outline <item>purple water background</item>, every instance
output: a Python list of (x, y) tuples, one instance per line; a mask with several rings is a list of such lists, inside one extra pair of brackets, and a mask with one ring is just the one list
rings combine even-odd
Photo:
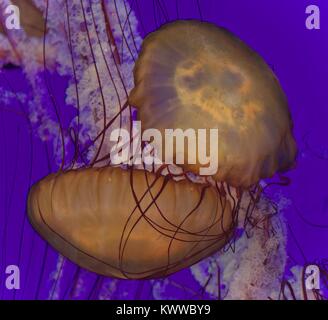
[[(198, 0), (164, 0), (169, 20), (180, 18), (195, 18), (213, 22), (230, 30), (247, 43), (263, 57), (276, 73), (288, 98), (294, 125), (294, 134), (300, 149), (296, 168), (287, 174), (292, 183), (286, 187), (272, 187), (271, 194), (280, 193), (291, 201), (285, 213), (288, 226), (288, 254), (292, 263), (303, 265), (308, 262), (327, 259), (328, 255), (328, 190), (327, 186), (328, 174), (328, 110), (327, 106), (328, 96), (328, 1), (282, 0)], [(58, 289), (50, 277), (56, 266), (58, 254), (37, 235), (26, 220), (26, 199), (29, 186), (51, 171), (55, 171), (52, 161), (51, 148), (37, 138), (30, 135), (29, 128), (24, 119), (17, 113), (0, 110), (0, 249), (0, 299), (22, 299), (47, 298)], [(72, 282), (80, 276), (84, 279), (82, 298), (96, 298), (102, 286), (106, 284), (107, 279), (78, 269), (71, 262), (65, 262), (65, 272), (60, 284), (61, 294), (59, 298), (70, 298)], [(152, 31), (166, 21), (166, 15), (161, 11), (158, 1), (146, 0), (130, 1), (140, 23), (140, 31), (143, 36)], [(152, 298), (150, 283), (145, 281), (117, 281), (115, 293), (109, 298)], [(26, 91), (26, 82), (19, 69), (5, 71), (5, 78), (0, 76), (0, 85), (8, 89), (10, 85), (14, 91)], [(10, 264), (19, 264), (21, 275), (21, 289), (17, 291), (10, 291), (5, 288), (5, 267)], [(305, 7), (311, 4), (318, 4), (321, 10), (321, 30), (307, 30), (305, 26)], [(197, 289), (197, 284), (188, 272), (181, 272), (173, 276), (174, 280), (182, 286)], [(52, 83), (60, 105), (64, 104), (65, 81), (58, 77), (52, 77)], [(171, 289), (170, 296), (177, 298), (192, 298), (188, 290)], [(69, 119), (70, 111), (66, 109), (62, 119)], [(13, 105), (13, 110), (20, 110), (21, 105)]]

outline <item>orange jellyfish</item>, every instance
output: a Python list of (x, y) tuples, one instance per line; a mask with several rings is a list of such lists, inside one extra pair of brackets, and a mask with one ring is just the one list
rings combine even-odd
[[(33, 226), (45, 239), (61, 253), (81, 266), (97, 273), (120, 278), (151, 278), (164, 276), (196, 262), (221, 248), (226, 242), (232, 231), (232, 218), (230, 202), (220, 197), (213, 187), (193, 183), (186, 180), (177, 182), (171, 179), (141, 170), (129, 171), (111, 167), (91, 168), (50, 175), (34, 186), (30, 193), (28, 207), (29, 216)], [(188, 198), (184, 197), (188, 192)]]
[(62, 170), (39, 181), (30, 191), (28, 201), (28, 214), (33, 227), (58, 251), (82, 267), (101, 274), (120, 278), (137, 279), (163, 277), (189, 266), (221, 249), (232, 237), (244, 191), (251, 193), (251, 202), (247, 210), (252, 210), (261, 192), (259, 180), (290, 168), (294, 164), (296, 149), (291, 131), (292, 127), (286, 99), (276, 78), (261, 58), (238, 39), (226, 31), (210, 24), (193, 21), (178, 21), (164, 26), (146, 38), (134, 71), (135, 87), (129, 96), (129, 104), (138, 107), (143, 128), (156, 128), (163, 131), (167, 128), (218, 129), (218, 170), (211, 178), (205, 177), (201, 184), (190, 178), (189, 171), (198, 174), (201, 163), (180, 165), (184, 172), (176, 175), (169, 170), (164, 174), (167, 164), (150, 172), (130, 166), (125, 170), (119, 167), (106, 166), (99, 168), (91, 167), (74, 170)]
[[(276, 77), (261, 57), (252, 50), (239, 39), (226, 30), (212, 24), (191, 20), (185, 20), (167, 24), (147, 37), (143, 42), (142, 49), (134, 70), (135, 86), (130, 95), (130, 104), (139, 108), (139, 115), (143, 129), (156, 128), (164, 132), (166, 128), (178, 129), (218, 129), (217, 149), (218, 153), (218, 171), (212, 176), (219, 181), (224, 181), (235, 187), (249, 187), (264, 178), (271, 177), (274, 173), (287, 170), (294, 164), (296, 149), (291, 130), (292, 126), (287, 101)], [(185, 164), (185, 170), (198, 174), (202, 165), (198, 158), (195, 164)], [(206, 139), (206, 151), (210, 150), (210, 140)], [(183, 149), (187, 159), (188, 148)]]

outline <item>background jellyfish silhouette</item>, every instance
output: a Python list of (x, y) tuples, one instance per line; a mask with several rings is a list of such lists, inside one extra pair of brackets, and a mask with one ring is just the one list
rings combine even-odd
[[(323, 146), (320, 137), (323, 133), (319, 125), (314, 129), (309, 124), (309, 118), (320, 124), (327, 115), (321, 107), (325, 92), (321, 87), (307, 84), (310, 90), (299, 90), (300, 80), (295, 74), (303, 61), (290, 58), (297, 52), (304, 52), (304, 56), (316, 65), (310, 52), (305, 50), (302, 43), (295, 41), (293, 28), (282, 37), (277, 26), (265, 25), (269, 17), (257, 16), (253, 23), (239, 17), (238, 11), (252, 13), (252, 6), (263, 7), (256, 1), (248, 6), (241, 2), (237, 13), (226, 3), (217, 8), (215, 3), (210, 1), (187, 3), (183, 1), (116, 1), (34, 1), (43, 15), (44, 26), (39, 28), (45, 37), (34, 37), (20, 33), (1, 35), (1, 55), (3, 64), (1, 83), (2, 158), (1, 241), (3, 250), (1, 254), (1, 269), (10, 264), (18, 264), (21, 270), (21, 290), (11, 291), (0, 288), (2, 298), (10, 299), (39, 298), (62, 299), (173, 298), (215, 299), (262, 298), (305, 298), (301, 286), (303, 265), (316, 262), (322, 269), (322, 280), (324, 289), (325, 249), (320, 245), (326, 236), (324, 189), (319, 187), (327, 172)], [(228, 28), (259, 52), (274, 70), (287, 94), (295, 127), (294, 132), (300, 151), (297, 170), (287, 174), (293, 183), (284, 187), (275, 183), (267, 189), (265, 182), (260, 183), (264, 191), (252, 218), (264, 228), (266, 221), (270, 221), (271, 231), (267, 237), (261, 228), (248, 228), (238, 224), (235, 238), (220, 252), (183, 271), (162, 279), (135, 281), (121, 281), (91, 273), (69, 261), (55, 251), (36, 234), (27, 221), (25, 203), (28, 189), (39, 179), (61, 168), (70, 168), (92, 164), (99, 167), (109, 164), (106, 157), (107, 137), (112, 127), (129, 126), (129, 120), (135, 116), (135, 111), (123, 105), (133, 85), (132, 71), (140, 49), (142, 38), (165, 22), (189, 18), (209, 21)], [(272, 4), (271, 14), (284, 15), (276, 4)], [(328, 70), (324, 67), (316, 71), (318, 76), (323, 76)], [(309, 44), (313, 41), (302, 29), (299, 33), (306, 38)], [(280, 49), (287, 42), (291, 48), (282, 54)], [(265, 26), (265, 36), (256, 29), (260, 24)], [(308, 296), (319, 298), (322, 293), (312, 293)], [(314, 103), (318, 112), (308, 111)], [(293, 291), (286, 286), (287, 282), (292, 285)]]

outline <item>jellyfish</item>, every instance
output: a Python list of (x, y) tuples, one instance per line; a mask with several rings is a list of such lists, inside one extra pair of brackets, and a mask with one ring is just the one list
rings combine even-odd
[[(205, 187), (185, 180), (179, 182), (139, 170), (132, 173), (115, 167), (98, 168), (86, 169), (50, 175), (34, 186), (30, 193), (28, 208), (30, 220), (37, 231), (62, 254), (85, 268), (98, 273), (119, 278), (155, 278), (170, 274), (196, 262), (221, 248), (232, 232), (231, 204), (222, 197), (221, 202), (216, 190), (209, 186)], [(187, 191), (189, 195), (187, 200), (183, 197)]]
[[(141, 279), (163, 277), (187, 267), (216, 252), (228, 243), (233, 233), (243, 192), (255, 187), (257, 195), (261, 191), (256, 186), (260, 180), (286, 170), (294, 164), (296, 149), (291, 130), (292, 126), (286, 99), (275, 76), (260, 57), (238, 39), (227, 31), (207, 23), (195, 21), (178, 21), (163, 26), (145, 39), (134, 69), (135, 86), (128, 97), (128, 104), (138, 108), (138, 115), (145, 128), (155, 128), (162, 131), (166, 128), (218, 129), (218, 171), (210, 177), (204, 177), (199, 183), (197, 176), (200, 163), (178, 165), (184, 172), (179, 174), (172, 173), (169, 163), (149, 171), (131, 166), (125, 168), (108, 165), (95, 167), (91, 165), (83, 168), (64, 170), (46, 177), (33, 186), (29, 194), (28, 205), (29, 219), (34, 227), (54, 248), (79, 265), (97, 273), (118, 278)], [(175, 166), (175, 156), (171, 164)]]
[[(193, 20), (168, 23), (147, 37), (143, 43), (142, 49), (134, 70), (135, 86), (130, 95), (130, 103), (140, 109), (139, 116), (144, 129), (155, 127), (163, 132), (165, 128), (196, 129), (204, 128), (209, 130), (215, 128), (219, 129), (218, 146), (218, 169), (214, 176), (215, 180), (227, 182), (232, 187), (248, 187), (255, 184), (261, 179), (271, 177), (274, 173), (286, 171), (294, 164), (296, 148), (292, 133), (292, 124), (285, 95), (276, 77), (261, 57), (239, 39), (223, 28), (219, 28), (212, 24)], [(196, 164), (185, 164), (185, 169), (197, 173), (202, 165), (198, 158)], [(207, 138), (204, 142), (207, 150), (211, 147)], [(189, 148), (185, 148), (186, 156)]]

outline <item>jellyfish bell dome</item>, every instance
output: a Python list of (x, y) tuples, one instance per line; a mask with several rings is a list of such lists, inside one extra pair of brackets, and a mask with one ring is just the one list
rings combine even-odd
[[(235, 36), (226, 30), (209, 23), (192, 20), (179, 20), (165, 25), (151, 34), (144, 40), (141, 51), (134, 70), (135, 86), (129, 97), (130, 104), (138, 108), (143, 129), (155, 128), (163, 132), (168, 128), (175, 129), (218, 129), (217, 149), (218, 169), (213, 176), (217, 181), (223, 181), (234, 187), (249, 187), (263, 178), (271, 177), (275, 173), (287, 170), (295, 163), (296, 147), (292, 134), (292, 124), (286, 97), (275, 75), (261, 57)], [(199, 168), (203, 166), (197, 158), (196, 163), (183, 165), (186, 170), (199, 174)], [(202, 142), (197, 138), (198, 147), (205, 143), (207, 151), (210, 146), (210, 138)], [(188, 148), (184, 148), (186, 160)]]
[[(87, 168), (51, 174), (34, 185), (29, 194), (28, 201), (28, 213), (30, 222), (38, 233), (59, 252), (80, 266), (102, 275), (127, 279), (141, 279), (163, 277), (189, 266), (221, 249), (227, 242), (233, 232), (234, 224), (231, 204), (227, 199), (219, 195), (216, 189), (185, 180), (177, 182), (172, 179), (168, 180), (153, 173), (140, 170), (129, 171), (116, 167), (105, 167), (101, 168)], [(183, 196), (188, 192), (188, 197)]]

